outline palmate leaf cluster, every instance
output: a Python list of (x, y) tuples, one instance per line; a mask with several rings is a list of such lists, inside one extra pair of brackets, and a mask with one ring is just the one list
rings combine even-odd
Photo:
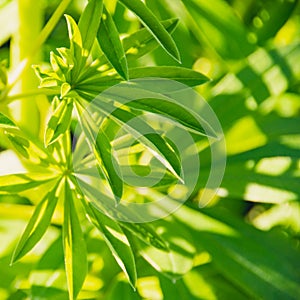
[[(50, 66), (35, 65), (34, 69), (40, 80), (39, 88), (49, 96), (51, 111), (42, 140), (23, 131), (7, 113), (0, 113), (0, 128), (7, 143), (26, 165), (26, 172), (0, 175), (0, 201), (3, 218), (0, 225), (9, 228), (4, 236), (7, 246), (0, 249), (0, 265), (9, 275), (0, 285), (0, 293), (21, 299), (113, 299), (296, 299), (300, 297), (299, 248), (299, 164), (299, 107), (299, 79), (300, 37), (298, 1), (249, 1), (249, 7), (219, 0), (211, 2), (202, 0), (162, 1), (119, 0), (114, 11), (108, 1), (89, 0), (77, 22), (69, 14), (65, 15), (69, 46), (63, 47), (56, 41), (57, 48), (50, 51)], [(102, 98), (89, 110), (85, 110), (100, 93), (110, 87), (143, 77), (164, 78), (178, 81), (191, 88), (206, 83), (199, 88), (219, 118), (225, 134), (228, 155), (226, 171), (218, 195), (207, 208), (199, 210), (199, 201), (211, 168), (211, 154), (207, 141), (218, 134), (212, 129), (208, 132), (197, 121), (198, 116), (174, 103), (162, 102), (160, 97), (131, 102), (121, 105), (116, 95), (113, 99)], [(105, 199), (116, 205), (132, 195), (135, 201), (144, 201), (148, 198), (162, 197), (181, 177), (181, 158), (175, 146), (160, 132), (140, 137), (141, 128), (156, 128), (154, 123), (137, 117), (154, 115), (174, 120), (192, 135), (198, 147), (201, 161), (201, 172), (197, 185), (187, 204), (166, 218), (149, 223), (133, 223), (114, 220), (106, 213)], [(128, 166), (119, 165), (115, 157), (113, 137), (121, 127), (124, 135), (136, 139), (135, 146), (138, 150), (132, 156), (131, 168), (144, 175), (149, 172), (148, 167), (139, 163), (139, 158), (149, 150), (160, 162), (158, 172), (163, 166), (166, 173), (162, 180), (145, 195), (127, 185), (120, 176)], [(122, 39), (117, 15), (129, 11), (135, 15), (134, 21), (124, 22), (123, 26), (134, 23), (139, 25)], [(5, 62), (0, 65), (0, 92), (5, 102), (8, 81)], [(96, 184), (90, 171), (91, 156), (95, 157), (97, 174), (101, 179), (101, 188)], [(81, 146), (82, 169), (74, 170), (74, 160)], [(153, 60), (164, 66), (141, 66), (136, 63), (140, 60)], [(122, 140), (116, 147), (120, 152), (130, 145)], [(7, 217), (10, 209), (14, 210), (13, 222)], [(91, 176), (91, 183), (83, 180), (85, 175)], [(203, 56), (194, 64), (198, 52)], [(17, 244), (11, 259), (11, 251), (17, 240)], [(82, 129), (77, 136), (74, 127)], [(136, 117), (139, 123), (129, 123)], [(191, 164), (189, 172), (196, 172)], [(197, 112), (197, 102), (193, 110)]]

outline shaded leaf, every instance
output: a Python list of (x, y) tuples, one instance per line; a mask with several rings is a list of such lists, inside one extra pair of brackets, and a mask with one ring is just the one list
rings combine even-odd
[(194, 241), (199, 249), (204, 249), (209, 252), (212, 257), (214, 264), (222, 274), (240, 287), (252, 297), (257, 298), (267, 298), (272, 294), (274, 298), (283, 299), (296, 299), (300, 294), (299, 284), (300, 280), (299, 267), (299, 251), (296, 251), (288, 241), (278, 235), (274, 236), (270, 235), (266, 232), (262, 232), (254, 228), (248, 224), (233, 216), (228, 210), (222, 209), (218, 210), (206, 209), (205, 214), (187, 207), (182, 206), (174, 215), (176, 219), (192, 233), (195, 238)]
[(244, 58), (254, 50), (254, 46), (249, 41), (245, 27), (236, 16), (231, 8), (226, 1), (219, 0), (213, 1), (197, 0), (183, 0), (184, 5), (186, 6), (191, 15), (194, 20), (197, 20), (198, 30), (194, 33), (202, 36), (204, 41), (210, 45), (225, 59), (240, 59)]

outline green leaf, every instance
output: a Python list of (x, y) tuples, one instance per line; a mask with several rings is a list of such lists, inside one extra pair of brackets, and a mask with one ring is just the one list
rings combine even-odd
[[(68, 66), (64, 60), (53, 52), (51, 50), (50, 55), (50, 61), (52, 69), (55, 73), (55, 74), (61, 81), (65, 81), (66, 80), (65, 73), (67, 73), (68, 69)], [(38, 66), (35, 67), (35, 68), (38, 73), (39, 77), (41, 77), (41, 73), (38, 69)]]
[(254, 49), (254, 45), (249, 42), (246, 29), (242, 23), (235, 14), (233, 10), (227, 2), (222, 0), (209, 1), (203, 0), (182, 0), (182, 1), (190, 13), (191, 17), (191, 21), (195, 23), (198, 27), (194, 34), (201, 37), (203, 41), (213, 48), (224, 59), (242, 59), (249, 55)]
[(299, 250), (295, 250), (292, 244), (286, 239), (280, 235), (271, 235), (267, 232), (259, 231), (235, 216), (228, 209), (206, 209), (203, 213), (187, 207), (183, 206), (173, 215), (178, 222), (193, 234), (195, 243), (200, 250), (204, 249), (211, 255), (215, 266), (222, 274), (238, 286), (248, 293), (250, 298), (265, 299), (271, 295), (275, 299), (297, 299), (300, 295), (300, 275), (298, 271), (300, 267), (299, 260)]
[(155, 67), (141, 67), (129, 69), (129, 75), (130, 79), (143, 78), (150, 77), (159, 78), (163, 78), (177, 81), (191, 87), (195, 86), (200, 85), (209, 81), (209, 79), (204, 75), (198, 72), (194, 71), (190, 69), (179, 67), (163, 66)]
[[(157, 48), (159, 44), (157, 41), (145, 27), (132, 34), (128, 36), (123, 39), (123, 46), (126, 53), (127, 61), (132, 62)], [(174, 18), (175, 19), (170, 19), (161, 21), (162, 26), (165, 28), (167, 32), (172, 33), (176, 28), (178, 24), (179, 20)]]
[(28, 140), (22, 137), (6, 132), (5, 134), (8, 138), (14, 147), (17, 152), (27, 159), (29, 159), (30, 155), (28, 151), (29, 149), (30, 144)]
[(118, 223), (97, 210), (93, 205), (89, 204), (90, 210), (90, 216), (95, 226), (99, 229), (102, 234), (105, 241), (109, 247), (116, 260), (121, 268), (127, 276), (129, 281), (133, 288), (135, 288), (137, 276), (136, 271), (136, 267), (132, 249), (128, 240)]
[(66, 98), (61, 101), (48, 122), (45, 137), (45, 145), (46, 147), (51, 144), (53, 143), (63, 135), (69, 128), (70, 127), (73, 108), (73, 103), (72, 99), (68, 98)]
[(6, 86), (8, 81), (7, 70), (7, 63), (4, 59), (3, 61), (0, 61), (0, 91), (2, 91)]
[(147, 6), (145, 6), (143, 2), (139, 0), (118, 0), (137, 15), (141, 21), (145, 26), (152, 34), (155, 38), (166, 51), (169, 55), (179, 62), (180, 62), (180, 56), (178, 50), (174, 41), (170, 34), (169, 34), (156, 17)]
[(260, 26), (253, 26), (253, 31), (256, 35), (258, 44), (262, 45), (265, 42), (270, 38), (275, 36), (278, 31), (282, 28), (285, 23), (290, 17), (297, 5), (297, 1), (284, 0), (282, 1), (278, 1), (266, 2), (262, 3), (262, 8), (258, 11), (257, 15), (253, 15), (253, 24), (255, 24), (255, 20), (259, 19), (261, 23)]
[(120, 226), (127, 230), (133, 235), (148, 245), (168, 252), (169, 248), (166, 241), (156, 233), (154, 228), (151, 224), (143, 223), (120, 222), (119, 222)]
[(52, 178), (46, 177), (45, 179), (45, 174), (36, 173), (31, 173), (29, 174), (18, 174), (4, 175), (0, 176), (0, 194), (5, 193), (14, 194), (23, 192), (27, 190), (32, 189), (50, 181), (54, 179)]
[(96, 139), (94, 147), (94, 153), (97, 160), (101, 169), (109, 183), (116, 200), (118, 202), (121, 200), (123, 192), (123, 183), (121, 177), (121, 172), (118, 166), (118, 164), (114, 157), (112, 153), (112, 148), (109, 140), (106, 134), (100, 128)]
[(78, 294), (81, 289), (87, 273), (87, 253), (86, 246), (80, 224), (75, 206), (76, 196), (74, 191), (70, 187), (67, 181), (65, 181), (64, 194), (64, 211), (63, 234), (63, 240), (65, 261), (65, 265), (69, 295), (69, 300), (75, 300)]
[[(141, 99), (125, 104), (128, 106), (136, 109), (153, 113), (165, 116), (173, 119), (189, 130), (191, 130), (194, 132), (205, 136), (216, 137), (216, 134), (209, 124), (205, 121), (198, 115), (196, 119), (194, 114), (185, 107), (170, 101), (165, 101), (161, 99), (150, 98), (148, 99)], [(205, 123), (205, 128), (201, 125)]]
[(119, 37), (119, 33), (117, 29), (111, 16), (104, 6), (102, 20), (98, 33), (98, 40), (102, 50), (108, 60), (120, 75), (122, 77), (128, 81), (128, 70), (126, 56), (121, 42)]
[(82, 39), (80, 31), (76, 23), (72, 17), (68, 15), (65, 15), (66, 21), (67, 21), (68, 31), (70, 43), (70, 48), (71, 54), (74, 59), (75, 65), (74, 63), (73, 74), (73, 80), (77, 80), (76, 79), (80, 71), (82, 58), (82, 51), (83, 53), (82, 44)]
[[(113, 76), (103, 76), (103, 74), (98, 71), (99, 66), (106, 63), (106, 59), (101, 50), (99, 45), (98, 40), (95, 40), (94, 49), (95, 47), (95, 55), (94, 59), (98, 59), (99, 63), (92, 67), (87, 68), (80, 76), (80, 84), (85, 84), (90, 86), (81, 87), (83, 90), (90, 87), (93, 87), (93, 90), (101, 91), (106, 88), (121, 81), (119, 77)], [(157, 48), (158, 44), (156, 40), (147, 29), (144, 28), (126, 37), (122, 41), (124, 50), (126, 54), (127, 61), (135, 62), (135, 60)], [(176, 27), (178, 23), (178, 19), (171, 19), (160, 22), (169, 33), (173, 32)], [(100, 89), (95, 85), (101, 85)], [(108, 84), (104, 81), (107, 80)], [(94, 84), (93, 81), (97, 82)]]
[[(145, 122), (136, 114), (127, 111), (120, 108), (114, 109), (115, 108), (108, 110), (109, 117), (114, 119), (117, 122), (128, 132), (137, 139), (148, 148), (151, 152), (155, 152), (157, 159), (179, 178), (181, 177), (181, 162), (175, 151), (171, 147), (165, 140), (162, 136), (155, 132), (155, 130)], [(107, 112), (107, 110), (111, 105), (107, 103), (103, 104), (101, 101), (97, 101), (97, 106), (100, 107), (102, 112)]]
[(103, 10), (103, 0), (90, 0), (84, 10), (79, 20), (78, 26), (81, 33), (83, 49), (87, 52), (83, 54), (85, 57), (88, 56), (93, 45), (97, 34), (100, 23)]
[(53, 214), (58, 201), (57, 190), (59, 184), (57, 183), (54, 187), (41, 201), (37, 206), (27, 226), (14, 252), (11, 263), (13, 263), (20, 259), (25, 255), (37, 244), (44, 234), (50, 224), (51, 220)]
[(9, 129), (13, 128), (14, 129), (18, 129), (18, 128), (13, 121), (12, 121), (5, 115), (0, 112), (0, 128)]
[(95, 156), (99, 165), (101, 171), (107, 180), (109, 184), (114, 196), (117, 203), (121, 200), (123, 192), (123, 182), (121, 178), (121, 172), (117, 162), (113, 155), (112, 151), (112, 147), (110, 142), (107, 136), (103, 130), (96, 125), (93, 119), (83, 107), (76, 101), (76, 106), (81, 126), (87, 138), (87, 141), (92, 149)]
[(193, 265), (193, 261), (196, 250), (193, 243), (192, 237), (186, 229), (178, 224), (168, 216), (168, 219), (162, 219), (154, 222), (153, 225), (160, 230), (160, 235), (168, 244), (168, 251), (142, 243), (138, 240), (137, 244), (138, 250), (142, 257), (154, 268), (159, 272), (160, 272), (172, 279), (177, 279), (192, 269)]

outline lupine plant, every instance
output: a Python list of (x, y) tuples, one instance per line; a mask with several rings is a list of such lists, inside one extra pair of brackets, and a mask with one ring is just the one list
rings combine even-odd
[[(298, 299), (300, 295), (299, 235), (300, 195), (299, 108), (300, 49), (299, 4), (293, 0), (263, 1), (184, 0), (178, 1), (104, 0), (45, 2), (45, 7), (32, 1), (10, 0), (0, 2), (0, 24), (6, 28), (0, 36), (0, 44), (11, 41), (1, 49), (0, 84), (1, 175), (0, 180), (0, 235), (3, 242), (0, 248), (0, 298), (8, 299)], [(227, 147), (227, 165), (225, 170), (225, 140)], [(16, 16), (16, 23), (7, 18), (11, 15)], [(45, 11), (48, 21), (42, 27)]]

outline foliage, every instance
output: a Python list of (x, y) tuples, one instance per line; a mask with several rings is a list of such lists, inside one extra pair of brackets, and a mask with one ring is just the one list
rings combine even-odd
[[(45, 4), (49, 19), (39, 36), (19, 45), (26, 54), (15, 65), (13, 54), (14, 45), (18, 40), (20, 28), (6, 17), (12, 13), (29, 34), (35, 24), (21, 22), (27, 16), (19, 10), (23, 0), (7, 0), (0, 3), (0, 21), (5, 29), (0, 33), (0, 128), (1, 132), (0, 221), (0, 265), (1, 269), (0, 298), (9, 299), (298, 299), (300, 295), (299, 235), (300, 119), (299, 78), (300, 43), (299, 0), (241, 1), (168, 0), (156, 1), (124, 0), (114, 1), (90, 0), (84, 4), (79, 1), (49, 1)], [(221, 123), (227, 145), (227, 166), (220, 188), (209, 203), (203, 202), (203, 196), (212, 192), (213, 187), (207, 186), (211, 168), (222, 175), (222, 159), (213, 162), (211, 141), (222, 141), (222, 134), (204, 114), (196, 98), (180, 105), (187, 88), (194, 88), (203, 95)], [(181, 194), (170, 192), (179, 181), (182, 187), (185, 180), (182, 168), (186, 159), (189, 173), (197, 177), (196, 187), (189, 187), (187, 202), (170, 215), (160, 219), (151, 211), (155, 221), (148, 222), (129, 208), (127, 216), (122, 209), (124, 202), (148, 203), (161, 198), (165, 201), (159, 209), (163, 210), (180, 201)], [(201, 162), (200, 175), (195, 161), (188, 160), (189, 152), (183, 153), (168, 137), (166, 131), (174, 132), (177, 127), (190, 135), (197, 150), (196, 156)], [(155, 87), (145, 91), (143, 77), (151, 77)], [(140, 179), (135, 188), (126, 182), (134, 172)], [(150, 188), (140, 189), (151, 176), (159, 179)], [(161, 84), (160, 77), (178, 81), (180, 85)], [(139, 100), (130, 101), (133, 94), (142, 95)], [(114, 93), (114, 86), (120, 87), (119, 94)], [(65, 23), (60, 19), (65, 12)], [(41, 82), (35, 84), (35, 75)], [(16, 107), (21, 109), (20, 119)], [(31, 74), (31, 64), (36, 75)], [(28, 6), (34, 10), (34, 2)]]

